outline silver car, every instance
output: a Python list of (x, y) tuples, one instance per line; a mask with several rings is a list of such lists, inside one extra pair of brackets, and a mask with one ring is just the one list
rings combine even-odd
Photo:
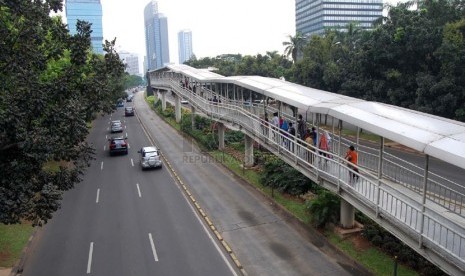
[(117, 121), (112, 121), (111, 124), (111, 133), (119, 132), (123, 132), (123, 126), (121, 121), (119, 120), (115, 120)]
[(155, 147), (151, 146), (153, 147), (144, 147), (139, 151), (137, 152), (141, 154), (140, 161), (140, 163), (143, 170), (145, 169), (152, 168), (160, 168), (162, 167), (161, 154), (159, 150)]

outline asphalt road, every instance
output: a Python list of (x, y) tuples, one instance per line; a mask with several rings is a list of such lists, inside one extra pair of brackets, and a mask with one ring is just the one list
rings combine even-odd
[[(124, 117), (124, 108), (119, 108), (116, 113), (99, 118), (95, 121), (88, 140), (96, 148), (96, 158), (86, 173), (83, 181), (72, 190), (65, 193), (62, 207), (43, 229), (39, 231), (33, 242), (24, 266), (23, 275), (43, 276), (102, 275), (237, 275), (237, 269), (217, 241), (207, 229), (165, 167), (157, 170), (140, 171), (137, 150), (151, 144), (142, 129), (137, 117)], [(122, 135), (128, 135), (129, 154), (110, 157), (108, 152), (109, 122), (113, 119), (121, 119), (126, 128)]]
[(229, 244), (243, 266), (248, 275), (364, 275), (369, 274), (327, 243), (324, 237), (317, 232), (307, 229), (295, 224), (290, 218), (259, 192), (244, 182), (207, 155), (200, 152), (198, 148), (163, 121), (159, 119), (143, 100), (142, 94), (138, 93), (134, 99), (138, 115), (166, 156), (183, 181), (190, 190), (222, 236)]

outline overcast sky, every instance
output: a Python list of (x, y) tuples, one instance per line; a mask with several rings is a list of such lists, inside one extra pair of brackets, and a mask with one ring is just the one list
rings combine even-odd
[[(159, 12), (164, 14), (168, 19), (168, 31), (171, 62), (178, 62), (178, 56), (177, 33), (183, 29), (191, 29), (193, 39), (193, 52), (198, 58), (215, 56), (219, 54), (235, 53), (255, 55), (259, 53), (264, 54), (268, 51), (275, 51), (283, 52), (282, 42), (287, 40), (287, 35), (295, 35), (295, 22), (294, 1), (288, 0), (237, 0), (233, 1), (219, 0), (158, 0), (158, 6)], [(121, 49), (144, 56), (145, 52), (144, 23), (143, 12), (148, 0), (101, 0), (103, 11), (103, 22), (104, 38), (110, 40), (115, 37)]]
[[(219, 0), (158, 0), (158, 6), (159, 12), (164, 14), (168, 19), (168, 31), (170, 51), (170, 61), (177, 63), (178, 59), (177, 33), (184, 28), (192, 30), (193, 46), (193, 51), (197, 58), (208, 57), (213, 57), (220, 54), (238, 54), (247, 55), (266, 54), (266, 51), (277, 51), (283, 54), (284, 48), (281, 42), (288, 41), (288, 35), (295, 35), (295, 0), (237, 0), (233, 1)], [(144, 19), (143, 10), (150, 0), (101, 0), (103, 11), (103, 21), (104, 39), (110, 40), (117, 37), (117, 49), (139, 54), (141, 64), (145, 55)]]

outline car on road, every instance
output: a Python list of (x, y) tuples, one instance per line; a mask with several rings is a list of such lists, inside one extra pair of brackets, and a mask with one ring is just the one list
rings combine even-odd
[(120, 120), (116, 120), (111, 122), (111, 133), (122, 132), (123, 132), (123, 126), (121, 121)]
[(156, 147), (152, 146), (148, 147), (144, 147), (139, 150), (138, 153), (140, 153), (140, 162), (142, 170), (150, 168), (161, 168), (162, 166), (161, 155), (160, 151)]
[(109, 152), (111, 156), (117, 154), (128, 154), (128, 145), (126, 141), (127, 138), (121, 137), (113, 137), (109, 139)]
[(132, 102), (133, 99), (133, 95), (131, 94), (132, 95), (128, 95), (126, 101), (128, 102)]
[(117, 102), (116, 107), (124, 107), (124, 104), (122, 100)]
[(125, 107), (125, 114), (126, 118), (128, 116), (134, 116), (134, 111), (135, 111), (134, 107), (130, 106), (126, 106), (128, 107)]
[(181, 104), (188, 104), (189, 103), (187, 99), (183, 99), (179, 102), (181, 102)]

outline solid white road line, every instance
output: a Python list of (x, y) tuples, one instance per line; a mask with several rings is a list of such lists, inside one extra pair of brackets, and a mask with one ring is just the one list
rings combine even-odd
[(108, 138), (108, 135), (107, 134), (105, 140), (109, 139)]
[(139, 197), (141, 198), (141, 193), (140, 188), (138, 183), (136, 184), (137, 188)]
[(157, 262), (158, 262), (158, 258), (155, 247), (151, 233), (147, 234), (149, 235), (149, 239), (151, 244), (152, 251), (154, 256), (154, 260)]
[(101, 170), (103, 170), (103, 160), (101, 163)]
[(132, 158), (131, 159), (131, 163), (134, 168), (134, 162)]
[(96, 203), (100, 202), (99, 201), (99, 197), (100, 189), (97, 189)]
[(104, 152), (106, 149), (106, 144), (104, 147)]
[(92, 255), (93, 253), (93, 242), (91, 242), (90, 245), (89, 254), (87, 268), (87, 274), (90, 274), (91, 272)]

